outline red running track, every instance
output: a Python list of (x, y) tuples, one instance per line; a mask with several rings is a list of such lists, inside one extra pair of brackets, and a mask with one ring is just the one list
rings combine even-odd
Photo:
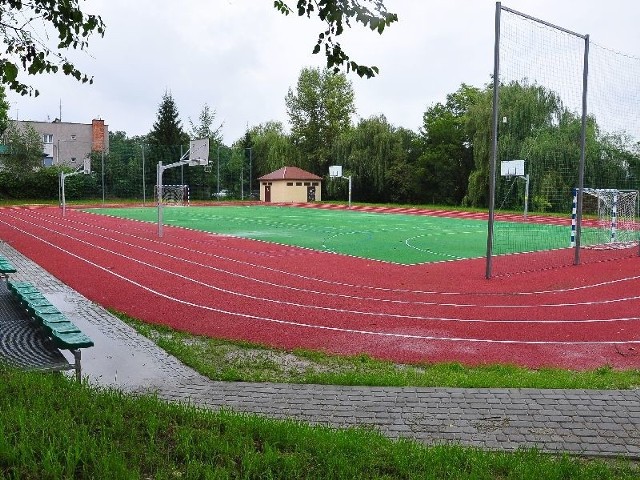
[[(0, 238), (94, 302), (152, 323), (163, 324), (193, 333), (229, 339), (239, 339), (287, 349), (298, 347), (348, 355), (361, 353), (398, 362), (436, 362), (455, 361), (471, 365), (509, 363), (536, 368), (546, 366), (585, 370), (608, 364), (616, 368), (640, 368), (640, 257), (635, 257), (484, 279), (484, 259), (406, 266), (165, 226), (163, 239), (157, 237), (157, 225), (95, 215), (69, 209), (64, 219), (57, 207), (31, 208), (0, 208)], [(534, 265), (537, 257), (527, 254)]]

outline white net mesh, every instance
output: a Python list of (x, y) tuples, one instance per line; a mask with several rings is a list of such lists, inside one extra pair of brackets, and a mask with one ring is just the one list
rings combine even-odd
[(638, 238), (637, 208), (638, 204), (638, 191), (634, 190), (628, 191), (613, 189), (584, 189), (583, 204), (582, 243), (585, 247), (598, 248), (620, 248), (631, 247)]
[[(178, 206), (185, 206), (189, 204), (188, 185), (162, 185), (162, 200), (163, 204)], [(154, 188), (154, 198), (158, 199), (158, 187), (157, 184)]]

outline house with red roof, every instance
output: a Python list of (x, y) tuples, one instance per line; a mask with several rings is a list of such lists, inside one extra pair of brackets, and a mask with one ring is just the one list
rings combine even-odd
[(321, 200), (321, 187), (322, 177), (321, 177), (297, 167), (287, 166), (258, 178), (260, 185), (260, 199), (264, 202), (312, 202)]

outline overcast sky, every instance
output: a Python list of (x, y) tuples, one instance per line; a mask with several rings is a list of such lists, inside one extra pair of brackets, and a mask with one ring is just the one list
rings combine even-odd
[[(169, 91), (176, 102), (184, 128), (189, 131), (189, 118), (196, 123), (205, 103), (216, 112), (216, 126), (221, 123), (225, 144), (232, 144), (249, 127), (271, 120), (281, 121), (288, 127), (284, 99), (289, 88), (295, 87), (301, 69), (308, 66), (324, 66), (324, 56), (311, 54), (322, 23), (294, 16), (285, 17), (274, 9), (272, 0), (185, 0), (181, 2), (162, 0), (89, 0), (81, 3), (84, 11), (101, 15), (107, 27), (104, 38), (92, 37), (88, 55), (70, 55), (82, 69), (94, 77), (94, 85), (82, 84), (61, 75), (27, 78), (42, 93), (36, 98), (8, 94), (12, 119), (52, 121), (61, 115), (64, 122), (90, 123), (93, 118), (103, 118), (111, 131), (124, 131), (129, 136), (146, 134), (151, 130), (164, 92)], [(383, 113), (394, 125), (416, 130), (420, 127), (425, 109), (437, 102), (442, 102), (463, 83), (480, 87), (489, 81), (493, 68), (495, 0), (386, 0), (387, 9), (398, 14), (400, 20), (381, 35), (356, 25), (339, 39), (346, 51), (360, 63), (379, 66), (380, 76), (367, 80), (349, 74), (354, 88), (357, 119)], [(590, 34), (591, 42), (640, 57), (640, 3), (636, 0), (512, 0), (501, 2), (505, 6), (582, 34)]]

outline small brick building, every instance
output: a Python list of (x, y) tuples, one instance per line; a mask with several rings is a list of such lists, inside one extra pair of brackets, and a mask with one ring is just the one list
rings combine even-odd
[(312, 202), (321, 200), (321, 186), (322, 178), (314, 174), (301, 169), (297, 167), (284, 167), (275, 171), (258, 178), (260, 185), (260, 199), (264, 202)]

